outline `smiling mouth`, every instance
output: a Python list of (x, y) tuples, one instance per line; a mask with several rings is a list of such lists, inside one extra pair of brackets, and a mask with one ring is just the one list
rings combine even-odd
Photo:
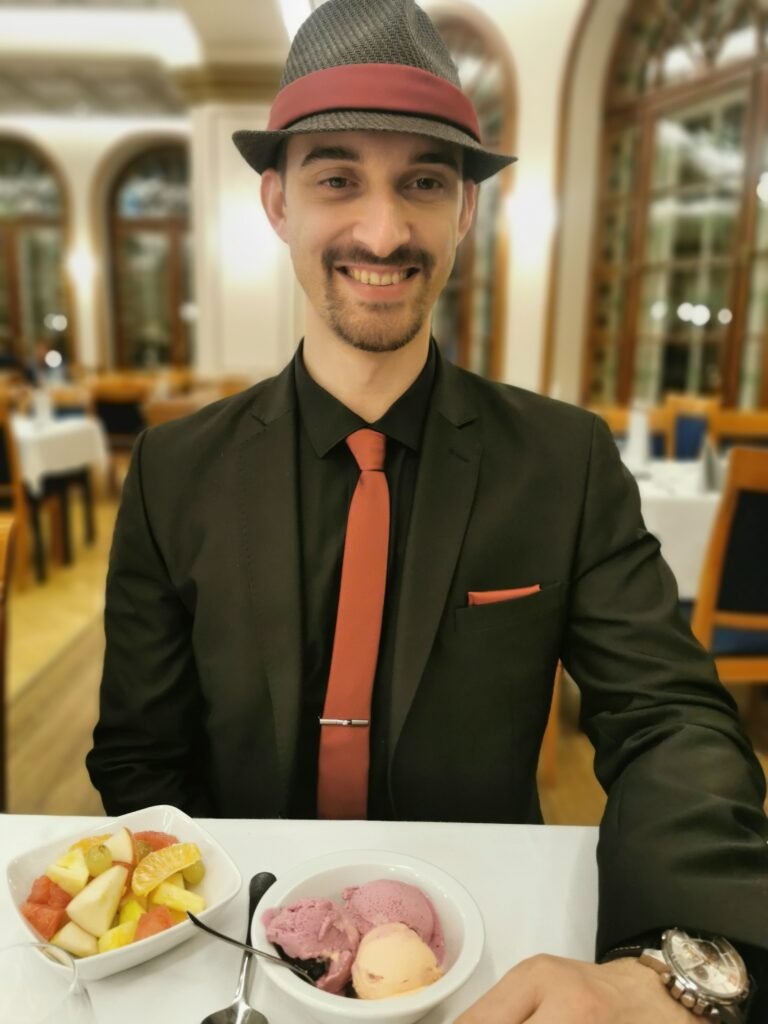
[(354, 267), (340, 266), (337, 270), (361, 284), (385, 287), (396, 285), (420, 272), (417, 267), (412, 267), (399, 271), (386, 271), (381, 273), (363, 270)]

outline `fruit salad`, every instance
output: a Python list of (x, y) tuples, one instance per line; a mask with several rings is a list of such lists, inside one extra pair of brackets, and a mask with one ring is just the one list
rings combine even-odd
[(197, 844), (181, 842), (173, 835), (156, 831), (136, 831), (123, 828), (117, 833), (90, 836), (77, 841), (34, 881), (21, 912), (42, 939), (60, 947), (76, 957), (86, 957), (120, 948), (163, 931), (185, 920), (188, 912), (199, 913), (207, 906), (203, 896), (194, 891), (206, 873)]

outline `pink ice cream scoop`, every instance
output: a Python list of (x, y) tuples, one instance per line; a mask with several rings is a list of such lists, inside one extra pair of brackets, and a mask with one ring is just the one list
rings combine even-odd
[(415, 932), (431, 949), (439, 963), (443, 962), (445, 954), (445, 943), (441, 924), (431, 901), (418, 887), (392, 879), (382, 879), (343, 889), (342, 896), (347, 910), (361, 936), (366, 935), (372, 928), (391, 923), (402, 923)]
[(285, 907), (268, 909), (262, 917), (267, 939), (281, 948), (287, 959), (324, 961), (328, 966), (316, 983), (318, 988), (333, 993), (340, 993), (350, 981), (352, 966), (360, 941), (360, 935), (351, 915), (328, 899), (303, 899)]

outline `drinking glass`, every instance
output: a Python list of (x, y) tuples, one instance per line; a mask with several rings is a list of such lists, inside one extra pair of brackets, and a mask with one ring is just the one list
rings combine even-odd
[(0, 949), (0, 1021), (4, 1024), (96, 1024), (88, 993), (79, 980), (76, 961), (62, 949), (45, 943), (22, 943)]

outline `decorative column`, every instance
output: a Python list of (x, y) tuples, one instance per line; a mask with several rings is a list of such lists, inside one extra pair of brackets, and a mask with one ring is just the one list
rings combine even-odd
[(244, 374), (256, 379), (276, 373), (290, 358), (301, 334), (300, 302), (287, 247), (273, 232), (260, 202), (260, 177), (243, 160), (230, 138), (237, 128), (266, 128), (271, 103), (279, 85), (279, 67), (229, 64), (209, 65), (177, 72), (175, 79), (190, 104), (193, 218), (197, 315), (196, 370), (209, 375)]

